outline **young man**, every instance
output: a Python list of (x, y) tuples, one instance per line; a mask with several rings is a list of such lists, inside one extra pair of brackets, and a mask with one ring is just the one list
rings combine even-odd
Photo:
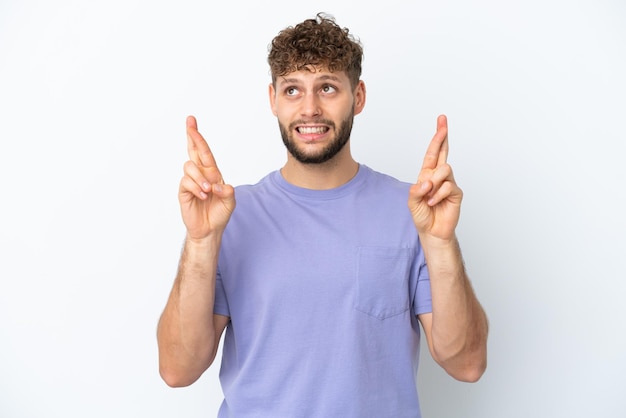
[(436, 133), (429, 144), (416, 185), (406, 184), (356, 162), (350, 153), (350, 134), (354, 116), (362, 111), (366, 98), (365, 84), (360, 80), (362, 52), (360, 44), (330, 18), (319, 15), (282, 31), (272, 42), (268, 58), (272, 74), (268, 97), (288, 153), (286, 164), (254, 185), (234, 188), (224, 182), (212, 154), (193, 117), (187, 119), (189, 161), (185, 163), (178, 197), (187, 234), (175, 283), (159, 323), (158, 338), (161, 375), (169, 386), (191, 385), (213, 363), (221, 335), (226, 329), (220, 377), (225, 397), (219, 417), (420, 417), (416, 380), (421, 323), (432, 356), (452, 377), (464, 381), (478, 381), (486, 366), (487, 320), (466, 275), (455, 231), (459, 217), (462, 194), (446, 161), (448, 152), (447, 124), (445, 116), (438, 117)]

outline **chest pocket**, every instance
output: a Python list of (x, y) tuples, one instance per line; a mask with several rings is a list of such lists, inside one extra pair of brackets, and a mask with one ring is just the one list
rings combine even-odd
[(355, 309), (369, 315), (382, 320), (402, 313), (409, 309), (409, 274), (413, 250), (409, 248), (371, 247), (359, 247), (357, 255)]

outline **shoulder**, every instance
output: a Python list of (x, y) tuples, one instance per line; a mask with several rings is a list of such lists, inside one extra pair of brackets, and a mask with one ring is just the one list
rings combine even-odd
[(267, 193), (268, 190), (272, 188), (272, 177), (275, 172), (271, 172), (262, 178), (256, 183), (250, 184), (244, 184), (238, 185), (234, 187), (236, 196), (237, 199), (244, 198), (242, 199), (252, 198)]
[(362, 164), (362, 169), (367, 170), (368, 174), (367, 179), (366, 186), (377, 193), (382, 193), (392, 195), (397, 195), (406, 198), (409, 189), (411, 185), (410, 183), (400, 180), (388, 174), (377, 171)]
[(276, 185), (275, 177), (277, 172), (270, 172), (256, 183), (252, 184), (244, 184), (235, 186), (235, 195), (236, 203), (235, 210), (231, 218), (231, 222), (253, 214), (257, 217), (262, 213), (274, 213), (281, 205), (284, 200), (283, 194)]

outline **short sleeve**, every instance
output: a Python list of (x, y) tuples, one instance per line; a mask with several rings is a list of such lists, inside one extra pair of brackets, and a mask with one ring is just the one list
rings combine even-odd
[(230, 311), (220, 272), (219, 267), (216, 276), (214, 310), (214, 314), (230, 317)]
[(415, 263), (414, 279), (415, 285), (413, 296), (413, 311), (415, 315), (418, 315), (432, 312), (432, 301), (430, 281), (429, 272), (425, 261), (423, 252), (420, 247), (417, 252)]

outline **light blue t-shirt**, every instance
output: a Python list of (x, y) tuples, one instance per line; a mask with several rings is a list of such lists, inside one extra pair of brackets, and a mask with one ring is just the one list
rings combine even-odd
[(420, 337), (416, 315), (432, 310), (429, 277), (415, 227), (407, 206), (409, 185), (360, 165), (357, 175), (347, 184), (331, 190), (313, 190), (300, 188), (286, 182), (279, 171), (272, 172), (257, 184), (236, 187), (237, 205), (224, 234), (220, 252), (214, 312), (232, 319), (225, 332), (220, 378), (225, 398), (218, 417), (306, 418), (385, 418), (420, 417), (416, 383)]

